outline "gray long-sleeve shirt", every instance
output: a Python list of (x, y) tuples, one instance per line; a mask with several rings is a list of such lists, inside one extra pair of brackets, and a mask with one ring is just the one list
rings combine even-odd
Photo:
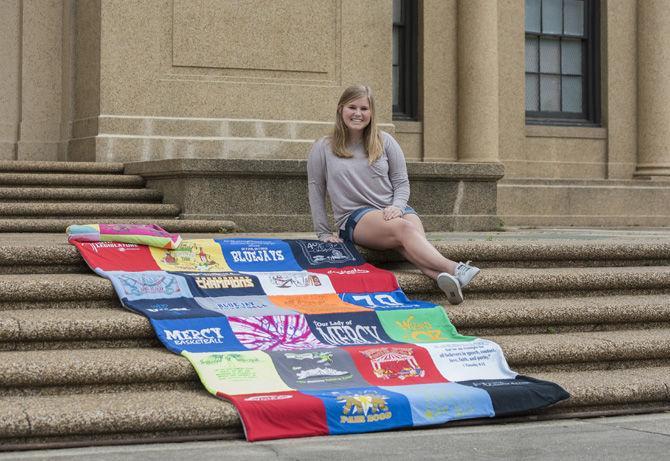
[(382, 209), (392, 205), (404, 210), (410, 195), (409, 183), (404, 155), (397, 141), (389, 134), (382, 131), (383, 155), (370, 166), (362, 144), (348, 147), (353, 156), (349, 158), (337, 157), (332, 151), (329, 138), (325, 137), (318, 140), (313, 144), (307, 162), (309, 199), (315, 232), (319, 237), (332, 233), (326, 213), (325, 200), (326, 190), (330, 199), (337, 229), (343, 229), (349, 214), (360, 207), (370, 207)]

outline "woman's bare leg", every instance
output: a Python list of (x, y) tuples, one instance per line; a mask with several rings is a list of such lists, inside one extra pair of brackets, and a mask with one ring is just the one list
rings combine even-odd
[(410, 215), (385, 221), (381, 211), (376, 210), (367, 213), (363, 216), (354, 229), (354, 241), (363, 246), (374, 249), (397, 249), (403, 256), (431, 278), (436, 279), (439, 273), (446, 272), (453, 275), (457, 264), (441, 255), (426, 238), (419, 218)]

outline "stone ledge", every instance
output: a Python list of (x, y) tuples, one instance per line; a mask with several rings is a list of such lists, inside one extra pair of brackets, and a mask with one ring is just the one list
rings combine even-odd
[[(165, 202), (180, 206), (183, 219), (231, 219), (239, 225), (241, 231), (255, 232), (311, 231), (312, 227), (307, 191), (306, 160), (192, 159), (170, 159), (126, 164), (125, 174), (139, 175), (146, 179), (148, 187), (163, 192)], [(498, 228), (497, 209), (497, 181), (505, 174), (501, 163), (444, 163), (408, 162), (408, 171), (412, 188), (410, 203), (425, 218), (424, 225), (428, 231), (445, 231), (492, 230)]]

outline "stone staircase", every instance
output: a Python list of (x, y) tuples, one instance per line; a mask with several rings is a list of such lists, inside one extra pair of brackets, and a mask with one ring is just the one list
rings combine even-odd
[[(188, 361), (165, 350), (157, 341), (146, 318), (121, 308), (110, 282), (91, 273), (62, 235), (31, 235), (34, 239), (0, 245), (0, 449), (241, 437), (243, 432), (233, 406), (206, 393)], [(560, 383), (573, 395), (570, 400), (524, 420), (665, 411), (670, 409), (670, 232), (635, 237), (633, 233), (593, 238), (559, 235), (483, 234), (435, 235), (437, 248), (455, 260), (473, 259), (485, 269), (466, 290), (466, 303), (446, 307), (459, 332), (491, 338), (501, 345), (513, 370)], [(365, 252), (369, 261), (394, 270), (408, 297), (445, 303), (433, 282), (410, 268), (392, 253)]]
[(100, 222), (113, 223), (153, 223), (173, 232), (226, 232), (235, 228), (235, 224), (230, 221), (179, 220), (180, 209), (177, 205), (161, 203), (163, 196), (161, 192), (145, 188), (145, 181), (141, 176), (124, 174), (124, 164), (118, 163), (70, 162), (20, 161), (0, 161), (0, 232), (63, 232), (68, 225)]

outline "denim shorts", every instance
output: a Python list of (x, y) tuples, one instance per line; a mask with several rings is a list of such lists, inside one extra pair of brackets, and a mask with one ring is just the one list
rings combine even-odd
[[(350, 214), (345, 224), (344, 229), (339, 229), (339, 237), (345, 240), (353, 242), (353, 238), (354, 230), (357, 224), (364, 215), (369, 212), (374, 211), (379, 209), (371, 207), (363, 207), (355, 210)], [(406, 206), (404, 210), (403, 215), (410, 214), (418, 214), (411, 206)]]

